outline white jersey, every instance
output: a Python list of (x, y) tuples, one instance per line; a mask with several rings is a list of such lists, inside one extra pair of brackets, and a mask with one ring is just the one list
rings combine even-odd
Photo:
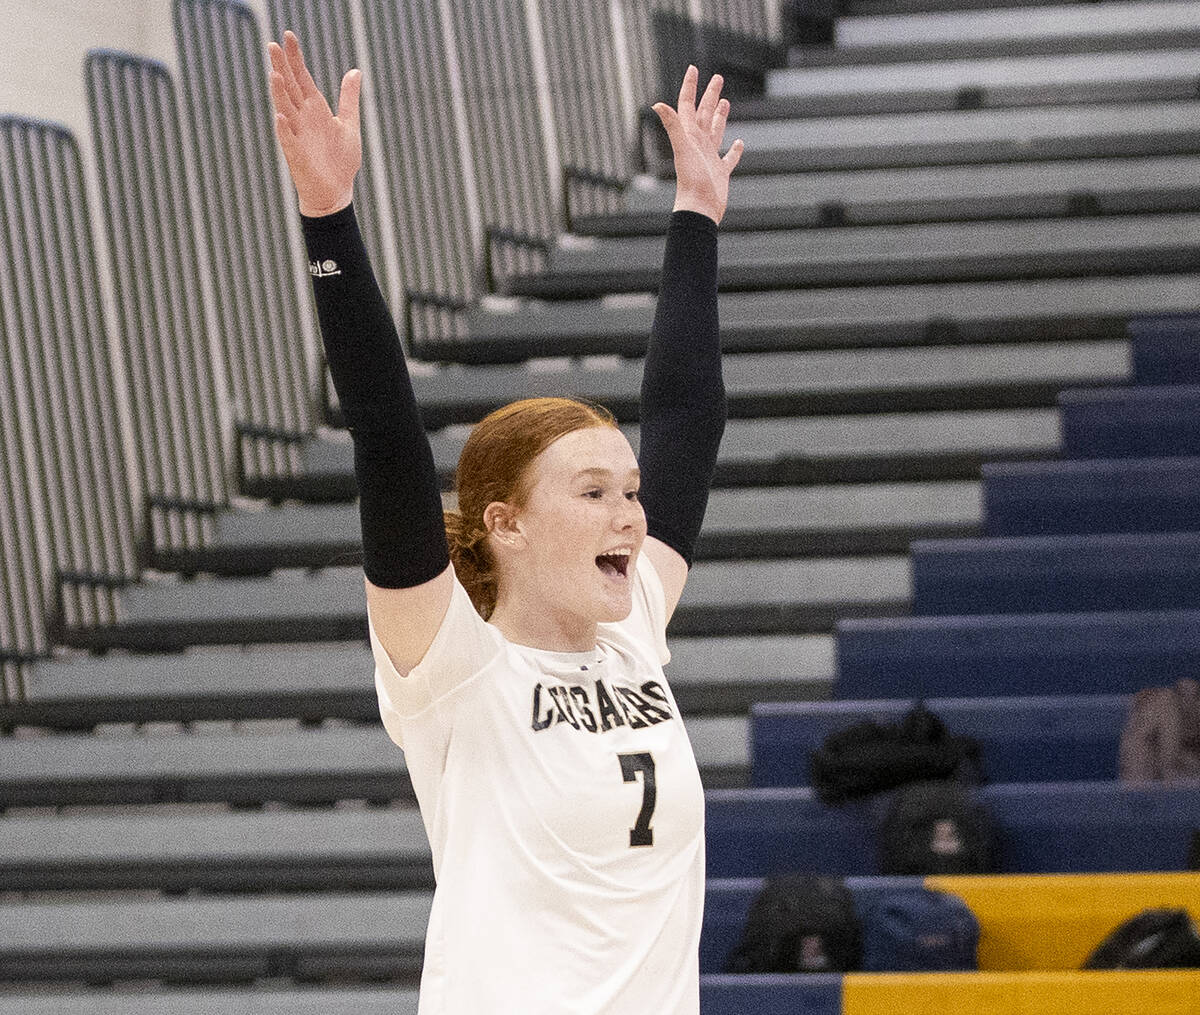
[(400, 678), (371, 628), (382, 719), (391, 739), (403, 748), (432, 849), (437, 884), (426, 942), (418, 1015), (697, 1015), (699, 1007), (698, 951), (704, 894), (704, 800), (697, 764), (661, 665), (666, 661), (664, 592), (654, 566), (644, 554), (638, 559), (631, 615), (623, 622), (599, 625), (596, 650), (580, 653), (553, 652), (514, 644), (479, 616), (457, 579), (446, 617), (421, 664)]

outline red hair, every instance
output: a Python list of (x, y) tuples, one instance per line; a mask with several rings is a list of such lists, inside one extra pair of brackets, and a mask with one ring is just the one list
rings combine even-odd
[(534, 398), (515, 401), (489, 414), (474, 427), (463, 448), (456, 473), (457, 510), (445, 511), (445, 524), (453, 568), (479, 613), (487, 620), (495, 608), (497, 593), (495, 562), (489, 549), (483, 514), (489, 503), (504, 502), (521, 507), (528, 495), (528, 469), (536, 457), (557, 439), (574, 431), (595, 427), (618, 427), (614, 418), (606, 408), (567, 398)]

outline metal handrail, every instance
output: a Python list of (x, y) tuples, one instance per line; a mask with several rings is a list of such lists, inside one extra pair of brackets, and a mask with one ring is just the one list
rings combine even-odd
[[(631, 181), (626, 177), (617, 177), (566, 164), (562, 171), (562, 184), (563, 202), (562, 215), (565, 231), (571, 233), (575, 231), (576, 220), (580, 214), (592, 215), (611, 212), (621, 205), (623, 194)], [(580, 209), (578, 205), (586, 203), (586, 209)], [(595, 198), (597, 194), (604, 195), (599, 199)], [(584, 194), (591, 199), (585, 201)]]

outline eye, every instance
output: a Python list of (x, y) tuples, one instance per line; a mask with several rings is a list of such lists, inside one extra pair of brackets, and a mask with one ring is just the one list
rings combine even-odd
[(590, 489), (584, 492), (583, 496), (593, 499), (603, 499), (603, 491), (599, 489)]
[(634, 490), (626, 492), (625, 496), (627, 500), (633, 501), (637, 501), (639, 498), (639, 491)]

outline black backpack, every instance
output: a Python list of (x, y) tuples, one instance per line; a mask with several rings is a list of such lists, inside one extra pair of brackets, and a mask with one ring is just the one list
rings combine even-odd
[(768, 880), (751, 905), (741, 939), (728, 957), (725, 973), (752, 973), (843, 972), (857, 968), (861, 953), (861, 933), (852, 895), (840, 878), (786, 875)]
[(887, 810), (879, 832), (880, 872), (893, 875), (936, 875), (990, 873), (994, 860), (994, 827), (987, 812), (966, 787), (953, 779), (909, 784), (899, 789)]
[(979, 745), (974, 739), (950, 734), (941, 719), (919, 703), (897, 724), (883, 724), (872, 721), (861, 722), (829, 735), (818, 749), (810, 754), (810, 781), (817, 795), (825, 804), (836, 804), (852, 798), (889, 790), (913, 781), (958, 778), (968, 781), (980, 781)]
[(1081, 968), (1087, 970), (1182, 968), (1200, 968), (1200, 936), (1186, 909), (1157, 908), (1145, 910), (1121, 924), (1093, 951)]

